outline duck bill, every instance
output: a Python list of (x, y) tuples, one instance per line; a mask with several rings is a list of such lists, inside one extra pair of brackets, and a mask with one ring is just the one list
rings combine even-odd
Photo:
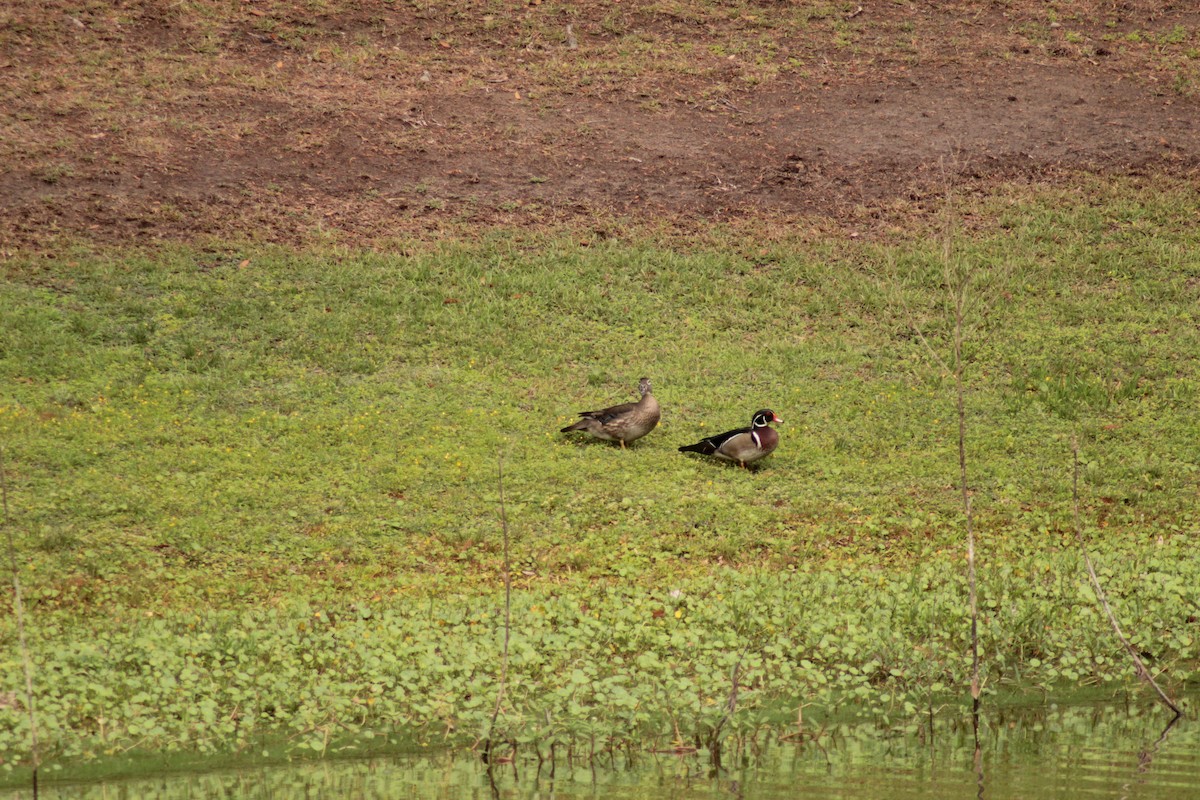
[(773, 420), (771, 420), (775, 423), (782, 423), (783, 421), (777, 414), (773, 414)]

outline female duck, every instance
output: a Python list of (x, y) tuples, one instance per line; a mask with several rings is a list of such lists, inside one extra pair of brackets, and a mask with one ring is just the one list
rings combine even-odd
[(562, 428), (560, 432), (584, 431), (599, 439), (620, 442), (622, 449), (628, 443), (640, 438), (655, 428), (659, 421), (661, 413), (659, 404), (651, 393), (651, 381), (643, 376), (639, 383), (640, 400), (635, 403), (625, 403), (594, 411), (580, 412), (580, 420), (566, 427)]

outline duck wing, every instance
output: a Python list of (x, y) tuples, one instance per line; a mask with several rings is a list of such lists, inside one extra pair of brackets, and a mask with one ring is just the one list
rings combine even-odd
[(707, 455), (714, 455), (728, 448), (734, 438), (742, 434), (749, 435), (753, 428), (745, 427), (727, 431), (704, 439), (694, 444), (680, 447), (679, 452), (695, 452)]

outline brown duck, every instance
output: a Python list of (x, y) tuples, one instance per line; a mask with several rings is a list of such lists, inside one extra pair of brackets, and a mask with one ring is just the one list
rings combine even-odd
[(779, 423), (783, 421), (770, 409), (761, 409), (753, 415), (750, 427), (735, 429), (703, 439), (698, 443), (680, 447), (680, 452), (694, 452), (737, 463), (743, 467), (768, 455), (777, 447), (779, 440), (777, 431), (768, 426), (772, 423)]
[(580, 412), (580, 420), (566, 427), (562, 428), (561, 432), (583, 431), (597, 438), (609, 441), (619, 441), (623, 449), (626, 444), (644, 436), (656, 427), (660, 419), (660, 406), (651, 393), (651, 383), (649, 379), (642, 377), (638, 387), (641, 397), (636, 403), (625, 403), (594, 411)]

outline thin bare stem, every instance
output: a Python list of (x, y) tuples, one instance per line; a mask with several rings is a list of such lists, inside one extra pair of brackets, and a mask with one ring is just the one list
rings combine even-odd
[(500, 516), (503, 545), (503, 571), (505, 591), (504, 635), (500, 679), (496, 702), (490, 722), (482, 759), (491, 767), (490, 755), (493, 744), (494, 729), (501, 709), (506, 685), (511, 631), (511, 574), (509, 548), (509, 533), (506, 516), (503, 482), (503, 456), (501, 452), (498, 456), (498, 471), (497, 475)]
[[(981, 689), (978, 631), (978, 601), (976, 571), (976, 552), (972, 502), (968, 480), (968, 462), (966, 448), (965, 363), (963, 347), (971, 274), (968, 270), (955, 267), (953, 220), (948, 210), (942, 244), (942, 259), (945, 282), (949, 292), (950, 309), (954, 320), (953, 345), (953, 361), (958, 429), (958, 451), (960, 488), (965, 517), (972, 663), (971, 691), (973, 712), (972, 717), (977, 752), (979, 747), (979, 716)], [(947, 210), (950, 197), (947, 192)]]
[(9, 510), (6, 468), (3, 448), (0, 446), (0, 502), (3, 508), (3, 522), (6, 534), (8, 551), (14, 596), (14, 606), (17, 620), (19, 647), (21, 652), (24, 669), (27, 710), (30, 724), (30, 734), (32, 773), (32, 789), (34, 798), (38, 797), (38, 770), (40, 763), (40, 756), (36, 718), (35, 697), (33, 687), (33, 670), (26, 637), (23, 601), (19, 567), (17, 562), (15, 541), (13, 536)]
[(1133, 661), (1137, 676), (1152, 687), (1163, 704), (1175, 713), (1176, 717), (1181, 716), (1183, 712), (1173, 699), (1168, 696), (1155, 680), (1135, 649), (1123, 632), (1111, 607), (1096, 572), (1084, 539), (1080, 520), (1078, 479), (1079, 475), (1079, 452), (1077, 439), (1073, 438), (1072, 442), (1073, 466), (1073, 478), (1072, 489), (1074, 532), (1095, 594), (1109, 621), (1116, 636)]
[(965, 277), (955, 289), (954, 368), (958, 425), (958, 450), (961, 493), (965, 516), (967, 544), (969, 604), (971, 626), (972, 670), (971, 693), (974, 705), (977, 710), (981, 691), (978, 637), (978, 608), (975, 542), (972, 501), (969, 491), (966, 446), (966, 426), (963, 345), (963, 331), (967, 284)]
[(954, 378), (955, 400), (958, 428), (957, 444), (960, 488), (963, 508), (965, 516), (972, 668), (971, 678), (972, 716), (976, 746), (979, 746), (979, 715), (981, 688), (978, 625), (978, 591), (976, 573), (976, 549), (972, 500), (969, 487), (968, 475), (964, 340), (969, 307), (971, 272), (957, 262), (954, 250), (954, 221), (950, 212), (951, 194), (947, 188), (946, 201), (947, 210), (942, 238), (943, 283), (945, 287), (944, 308), (953, 319), (952, 358), (949, 363), (929, 340), (900, 290), (897, 295), (909, 319), (909, 324), (933, 362)]
[(710, 757), (714, 766), (720, 769), (721, 765), (721, 747), (720, 734), (723, 727), (726, 723), (736, 712), (740, 686), (741, 665), (747, 651), (743, 650), (733, 668), (731, 674), (731, 686), (722, 715), (714, 727), (710, 739)]
[(976, 551), (972, 499), (969, 491), (966, 446), (966, 425), (963, 344), (963, 325), (967, 280), (965, 276), (955, 289), (954, 369), (958, 428), (959, 477), (965, 518), (966, 536), (972, 670), (971, 675), (972, 720), (976, 757), (980, 754), (979, 720), (981, 689), (978, 626), (978, 598), (976, 572)]

